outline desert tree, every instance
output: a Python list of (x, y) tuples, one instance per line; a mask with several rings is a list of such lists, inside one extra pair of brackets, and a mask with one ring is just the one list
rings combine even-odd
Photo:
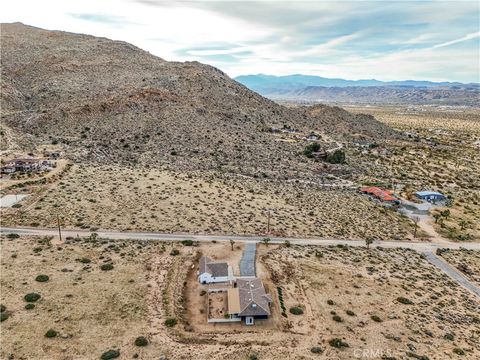
[(235, 242), (233, 239), (230, 239), (231, 250), (233, 251), (234, 250), (234, 246)]
[(417, 216), (416, 216), (412, 218), (413, 224), (413, 228), (414, 232), (413, 235), (415, 239), (417, 236), (418, 226), (419, 226), (418, 224), (420, 220), (421, 219)]
[(373, 242), (373, 238), (369, 237), (365, 239), (365, 241), (367, 249), (369, 249), (370, 246)]
[(266, 237), (262, 239), (262, 241), (267, 247), (268, 245), (271, 240), (269, 237)]

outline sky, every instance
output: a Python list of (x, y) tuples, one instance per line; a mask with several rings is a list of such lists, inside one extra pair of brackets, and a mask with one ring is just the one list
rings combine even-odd
[(346, 79), (413, 80), (480, 82), (480, 1), (422, 1), (386, 0), (378, 1), (198, 1), (117, 0), (16, 0), (2, 3), (0, 22), (19, 22), (47, 29), (88, 34), (126, 41), (168, 61), (197, 61), (215, 66), (231, 76), (262, 73), (276, 75), (303, 74)]

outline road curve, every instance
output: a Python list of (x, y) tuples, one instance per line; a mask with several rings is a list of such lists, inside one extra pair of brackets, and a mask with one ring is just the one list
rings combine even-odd
[[(458, 249), (463, 248), (467, 249), (480, 250), (480, 243), (454, 243), (450, 242), (446, 243), (403, 241), (376, 241), (370, 246), (374, 247), (395, 248), (409, 248), (425, 254), (428, 261), (437, 267), (448, 275), (459, 284), (480, 297), (480, 288), (471, 282), (457, 270), (452, 266), (435, 255), (436, 249), (441, 248)], [(142, 232), (108, 231), (100, 230), (95, 232), (102, 238), (119, 240), (123, 239), (169, 241), (176, 241), (189, 239), (196, 241), (228, 241), (232, 240), (242, 242), (260, 242), (266, 236), (248, 235), (250, 236), (232, 235), (178, 234), (151, 232)], [(288, 241), (293, 244), (302, 245), (324, 245), (322, 246), (335, 245), (365, 246), (365, 242), (360, 240), (353, 240), (317, 238), (270, 237), (270, 243), (281, 243)], [(12, 233), (23, 235), (52, 236), (58, 236), (58, 229), (26, 228), (18, 228), (0, 227), (0, 232), (5, 234)], [(91, 235), (92, 231), (82, 230), (62, 230), (62, 237), (82, 237)]]

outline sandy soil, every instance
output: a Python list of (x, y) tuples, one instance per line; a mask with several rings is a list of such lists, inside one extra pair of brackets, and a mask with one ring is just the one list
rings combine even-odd
[(469, 250), (465, 249), (455, 250), (448, 249), (444, 249), (440, 253), (441, 257), (449, 263), (457, 268), (461, 272), (471, 281), (480, 286), (480, 251)]
[[(170, 359), (244, 359), (256, 353), (260, 359), (294, 358), (315, 359), (351, 359), (363, 351), (397, 357), (410, 356), (427, 356), (431, 359), (458, 357), (452, 351), (464, 351), (463, 359), (476, 359), (480, 353), (478, 326), (479, 300), (438, 271), (414, 251), (397, 249), (375, 249), (338, 247), (258, 246), (258, 273), (273, 297), (272, 316), (267, 322), (250, 327), (240, 324), (200, 324), (197, 319), (206, 319), (200, 312), (204, 299), (200, 294), (194, 274), (198, 258), (203, 253), (232, 261), (239, 258), (242, 248), (231, 250), (229, 243), (205, 243), (186, 246), (179, 243), (146, 242), (138, 241), (70, 240), (69, 244), (49, 244), (41, 238), (23, 237), (11, 241), (2, 236), (1, 300), (9, 316), (2, 324), (2, 342), (1, 357), (48, 359), (96, 359), (107, 349), (120, 349), (121, 357), (130, 358), (138, 352), (140, 358), (149, 359), (164, 356)], [(26, 310), (23, 295), (34, 291), (42, 295), (34, 310)], [(142, 348), (133, 345), (136, 336), (146, 336), (151, 344)], [(281, 315), (277, 286), (282, 288), (287, 317)], [(350, 346), (337, 349), (328, 343), (335, 338), (340, 338)], [(178, 322), (172, 329), (163, 325), (166, 318), (175, 318)], [(293, 315), (288, 310), (294, 306), (302, 307), (304, 315)], [(56, 338), (45, 338), (44, 333), (51, 328), (59, 332)], [(99, 265), (112, 262), (115, 266), (111, 271), (101, 271)], [(34, 278), (40, 274), (50, 275), (49, 282), (37, 282)], [(400, 303), (400, 296), (410, 300), (412, 304)], [(90, 263), (77, 261), (85, 257), (91, 259)], [(319, 348), (320, 353), (312, 353), (311, 348)], [(179, 255), (171, 255), (173, 249), (179, 250)], [(371, 317), (378, 316), (379, 323)]]

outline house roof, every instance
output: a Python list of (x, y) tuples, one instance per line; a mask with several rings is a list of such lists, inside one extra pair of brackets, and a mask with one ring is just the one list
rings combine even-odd
[(415, 193), (418, 196), (429, 196), (433, 195), (438, 196), (444, 196), (444, 195), (438, 192), (432, 191), (419, 191)]
[(210, 274), (214, 277), (223, 277), (228, 276), (228, 263), (226, 262), (216, 262), (210, 258), (206, 256), (202, 256), (200, 259), (199, 264), (200, 272), (201, 274), (206, 273)]
[(259, 278), (253, 278), (251, 279), (237, 279), (237, 287), (239, 295), (240, 311), (238, 316), (255, 316), (270, 315), (270, 311), (269, 304), (272, 300), (271, 295), (266, 293), (263, 284)]

